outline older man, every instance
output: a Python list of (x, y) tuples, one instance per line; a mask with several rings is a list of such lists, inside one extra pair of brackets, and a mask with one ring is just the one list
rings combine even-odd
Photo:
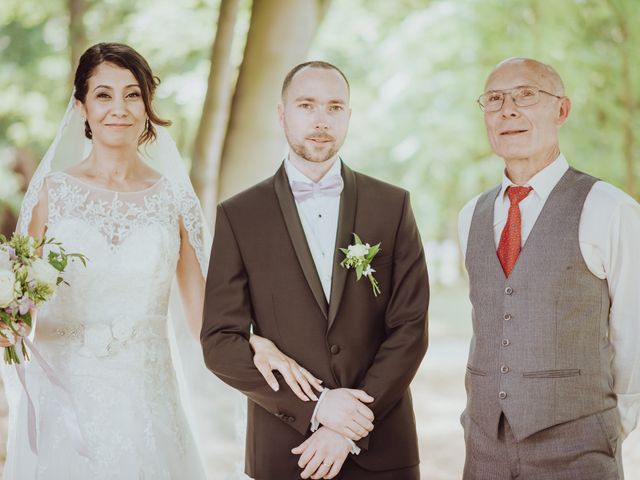
[(559, 148), (558, 132), (569, 116), (571, 102), (565, 94), (562, 80), (552, 67), (531, 59), (515, 58), (501, 62), (490, 74), (479, 100), (492, 150), (506, 161), (502, 184), (472, 199), (459, 215), (459, 234), (469, 276), (474, 329), (466, 375), (467, 407), (462, 417), (467, 448), (464, 479), (558, 479), (603, 480), (623, 478), (620, 443), (636, 425), (640, 400), (640, 257), (634, 252), (640, 240), (640, 205), (615, 187), (570, 167)]

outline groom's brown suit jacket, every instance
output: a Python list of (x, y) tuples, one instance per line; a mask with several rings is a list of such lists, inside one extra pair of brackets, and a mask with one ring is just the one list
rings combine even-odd
[[(409, 386), (427, 349), (427, 311), (429, 296), (427, 272), (422, 245), (406, 191), (358, 173), (343, 165), (342, 172), (345, 186), (341, 198), (330, 301), (327, 305), (283, 165), (273, 177), (224, 202), (218, 207), (215, 234), (207, 282), (203, 326), (201, 337), (206, 365), (221, 379), (248, 396), (248, 416), (245, 469), (250, 476), (260, 479), (279, 479), (299, 478), (298, 457), (289, 451), (310, 435), (310, 420), (316, 403), (300, 401), (281, 379), (278, 393), (272, 390), (254, 366), (248, 341), (251, 324), (256, 333), (272, 340), (281, 351), (293, 358), (331, 388), (361, 388), (376, 399), (370, 406), (375, 415), (374, 430), (358, 443), (363, 453), (350, 457), (363, 468), (376, 471), (396, 469), (419, 464), (418, 448), (413, 409)], [(336, 249), (353, 243), (353, 231), (371, 245), (380, 242), (382, 249), (372, 262), (382, 293), (376, 299), (366, 277), (356, 282), (355, 271), (343, 269), (339, 264), (344, 255)]]

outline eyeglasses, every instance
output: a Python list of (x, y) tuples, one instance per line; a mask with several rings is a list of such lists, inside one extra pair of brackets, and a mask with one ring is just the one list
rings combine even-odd
[(481, 95), (477, 100), (482, 111), (487, 112), (493, 112), (498, 111), (502, 108), (506, 94), (509, 94), (517, 106), (522, 107), (531, 106), (537, 104), (540, 99), (540, 92), (559, 99), (564, 98), (532, 86), (519, 86), (512, 89), (504, 90), (496, 90), (487, 92)]

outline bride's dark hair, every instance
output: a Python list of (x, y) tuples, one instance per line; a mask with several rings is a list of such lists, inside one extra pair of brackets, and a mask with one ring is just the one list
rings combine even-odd
[[(116, 43), (99, 43), (87, 49), (80, 58), (75, 74), (74, 84), (75, 88), (75, 98), (81, 102), (85, 102), (88, 86), (88, 81), (97, 67), (103, 63), (109, 63), (128, 70), (132, 73), (138, 82), (148, 119), (145, 130), (140, 137), (139, 144), (148, 142), (156, 138), (155, 124), (167, 127), (172, 122), (160, 118), (153, 109), (152, 102), (156, 88), (160, 83), (160, 79), (154, 75), (146, 60), (136, 51), (127, 45)], [(85, 121), (85, 136), (91, 140), (92, 134), (87, 121)]]

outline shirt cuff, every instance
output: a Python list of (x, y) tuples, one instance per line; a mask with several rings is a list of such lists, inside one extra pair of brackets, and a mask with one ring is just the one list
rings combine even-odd
[[(317, 431), (320, 426), (320, 424), (316, 417), (321, 403), (326, 393), (331, 390), (328, 388), (324, 388), (319, 397), (313, 412), (311, 420), (311, 431), (313, 432)], [(350, 454), (358, 455), (361, 451), (361, 450), (350, 438), (344, 437), (349, 443), (351, 447)]]
[(640, 394), (617, 394), (617, 407), (620, 414), (623, 440), (636, 428), (640, 414)]
[(349, 443), (351, 445), (351, 449), (350, 453), (358, 456), (361, 451), (360, 447), (357, 446), (354, 441), (346, 437), (345, 438)]
[(320, 424), (316, 417), (321, 403), (326, 393), (330, 391), (330, 389), (326, 388), (324, 388), (319, 397), (313, 412), (310, 423), (311, 423), (311, 432), (315, 432), (319, 428)]

